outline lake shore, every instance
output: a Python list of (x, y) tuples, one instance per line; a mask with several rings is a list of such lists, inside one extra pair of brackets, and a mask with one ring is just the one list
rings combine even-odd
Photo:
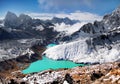
[[(23, 77), (23, 78), (13, 76), (15, 77), (11, 78), (15, 80), (14, 81), (18, 82), (18, 84), (21, 82), (24, 82), (26, 84), (31, 84), (40, 83), (44, 84), (45, 83), (52, 84), (56, 82), (58, 84), (60, 84), (66, 82), (73, 84), (81, 84), (79, 83), (84, 84), (88, 83), (91, 84), (111, 84), (111, 83), (115, 84), (119, 84), (120, 82), (120, 62), (110, 62), (112, 63), (107, 63), (94, 65), (82, 67), (77, 67), (70, 69), (65, 69), (53, 70), (49, 70), (41, 72), (29, 74)], [(17, 74), (18, 74), (18, 72), (14, 72)], [(10, 81), (9, 79), (8, 81)]]

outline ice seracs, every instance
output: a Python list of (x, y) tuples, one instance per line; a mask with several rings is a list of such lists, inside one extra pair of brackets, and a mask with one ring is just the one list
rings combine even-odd
[(100, 63), (109, 62), (118, 61), (116, 60), (120, 59), (120, 53), (119, 53), (120, 51), (115, 47), (114, 47), (110, 50), (107, 49), (109, 48), (98, 48), (96, 52), (93, 48), (92, 50), (92, 47), (88, 47), (91, 46), (87, 43), (85, 42), (89, 39), (85, 38), (87, 39), (82, 39), (80, 40), (67, 43), (63, 44), (57, 45), (54, 47), (48, 49), (44, 52), (46, 56), (55, 60), (63, 59), (65, 60), (69, 60), (80, 63), (94, 63), (98, 62)]
[(68, 42), (65, 44), (61, 44), (51, 48), (47, 49), (44, 53), (45, 53), (47, 57), (57, 60), (59, 59), (70, 60), (76, 62), (93, 63), (97, 62), (101, 63), (108, 62), (114, 62), (118, 60), (120, 60), (120, 46), (119, 48), (120, 42), (119, 36), (120, 38), (120, 32), (119, 28), (120, 24), (120, 16), (119, 18), (120, 11), (119, 13), (120, 8), (118, 8), (118, 9), (112, 12), (112, 14), (105, 15), (103, 19), (104, 20), (98, 21), (93, 22), (95, 23), (89, 23), (84, 25), (77, 31), (71, 35), (70, 35), (72, 39)]

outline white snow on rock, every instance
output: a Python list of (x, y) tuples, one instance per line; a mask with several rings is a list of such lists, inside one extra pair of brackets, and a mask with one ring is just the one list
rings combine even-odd
[(41, 25), (37, 26), (32, 28), (39, 31), (43, 31), (44, 29), (45, 28)]
[[(42, 74), (42, 72), (40, 72), (31, 76), (32, 75), (27, 75), (27, 76), (23, 78), (23, 80), (28, 82), (30, 84), (43, 84), (47, 83), (52, 82), (57, 79), (60, 78), (62, 78), (62, 76), (64, 72), (64, 71), (57, 72), (53, 71), (52, 73), (47, 72), (47, 73)], [(44, 70), (44, 72), (45, 72), (45, 71)]]
[(26, 43), (27, 41), (27, 39), (21, 39), (17, 41), (20, 43)]
[(47, 54), (45, 55), (49, 58), (51, 58), (55, 60), (61, 59), (75, 61), (73, 62), (78, 62), (82, 63), (80, 62), (87, 63), (94, 63), (98, 62), (100, 63), (109, 62), (118, 61), (116, 60), (120, 59), (120, 50), (113, 46), (111, 50), (108, 50), (108, 48), (99, 48), (96, 52), (95, 50), (91, 50), (88, 48), (88, 44), (86, 42), (87, 39), (85, 38), (80, 40), (67, 43), (58, 45), (50, 48), (45, 51), (44, 54)]
[(63, 84), (70, 84), (66, 81), (64, 81)]
[(0, 23), (0, 27), (4, 27), (4, 23)]
[(33, 54), (35, 53), (30, 49), (31, 46), (35, 44), (35, 43), (39, 41), (39, 39), (33, 39), (35, 38), (31, 39), (27, 39), (15, 40), (7, 41), (3, 42), (5, 41), (1, 42), (0, 43), (0, 61), (1, 61), (14, 58), (19, 57), (17, 56), (28, 55), (29, 57)]
[(70, 35), (79, 30), (83, 25), (87, 23), (88, 22), (78, 22), (78, 23), (71, 25), (67, 25), (64, 23), (59, 24), (55, 24), (54, 30), (58, 31), (59, 32), (65, 32), (67, 34), (65, 35)]

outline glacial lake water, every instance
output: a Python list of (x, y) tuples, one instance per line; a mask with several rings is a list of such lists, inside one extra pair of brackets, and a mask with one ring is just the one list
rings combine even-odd
[(48, 45), (45, 47), (48, 48), (56, 46), (57, 44), (52, 43)]
[[(39, 60), (30, 64), (29, 67), (22, 71), (24, 75), (25, 74), (31, 73), (35, 72), (38, 72), (51, 69), (56, 70), (57, 69), (68, 68), (72, 68), (78, 66), (86, 66), (83, 64), (78, 64), (71, 61), (63, 60), (54, 60), (50, 59), (45, 56), (43, 56), (42, 60)], [(57, 44), (50, 44), (46, 47), (49, 48), (47, 47), (52, 47), (56, 45)]]

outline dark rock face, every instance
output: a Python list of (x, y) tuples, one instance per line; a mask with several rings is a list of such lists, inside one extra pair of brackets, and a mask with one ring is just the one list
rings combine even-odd
[[(98, 45), (99, 46), (100, 46), (108, 48), (108, 50), (111, 50), (112, 48), (111, 44), (112, 45), (119, 42), (117, 41), (120, 41), (120, 37), (119, 39), (120, 36), (120, 33), (118, 33), (114, 32), (114, 33), (106, 35), (101, 35), (96, 38), (93, 38), (92, 41), (93, 42), (89, 44), (87, 45), (92, 46), (92, 49), (98, 50), (96, 49)], [(91, 42), (91, 40), (89, 40), (90, 42)]]
[(91, 74), (91, 80), (93, 81), (102, 77), (103, 75), (100, 70), (98, 73), (94, 72)]
[(0, 28), (0, 40), (9, 39), (11, 39), (11, 37), (10, 33), (5, 30), (1, 27)]
[(9, 12), (8, 12), (4, 20), (4, 23), (5, 27), (6, 27), (10, 28), (15, 29), (13, 28), (18, 29), (22, 27), (23, 28), (29, 28), (27, 27), (31, 26), (32, 22), (32, 18), (30, 16), (23, 14), (21, 14), (18, 18), (17, 15), (13, 14), (15, 13)]
[(4, 27), (0, 27), (0, 40), (5, 40), (16, 39), (29, 38), (36, 36), (35, 35), (30, 33), (31, 32), (23, 31), (13, 31), (9, 32), (8, 30), (3, 28)]
[[(33, 19), (29, 16), (24, 14), (22, 14), (18, 16), (11, 12), (8, 12), (4, 20), (4, 27), (2, 27), (2, 30), (0, 27), (0, 39), (9, 39), (7, 38), (12, 39), (17, 39), (32, 38), (39, 38), (46, 39), (46, 40), (54, 38), (58, 33), (59, 32), (54, 31), (52, 27), (55, 26), (51, 23), (53, 22), (44, 21), (37, 19)], [(42, 26), (44, 29), (40, 31), (36, 29), (37, 27), (38, 26)]]
[(73, 80), (71, 76), (69, 75), (71, 74), (67, 74), (65, 75), (65, 79), (69, 84), (73, 84)]
[(95, 26), (90, 23), (89, 23), (85, 25), (81, 28), (81, 31), (84, 31), (86, 33), (93, 33), (94, 35), (95, 32), (94, 27)]
[(120, 62), (118, 65), (119, 69), (120, 67)]
[(2, 20), (0, 20), (0, 26), (2, 26), (1, 23), (2, 25), (4, 21)]
[(95, 21), (93, 24), (91, 23), (86, 24), (81, 27), (80, 30), (74, 33), (73, 36), (76, 35), (77, 35), (81, 32), (83, 32), (92, 35), (90, 34), (94, 35), (98, 34), (107, 33), (113, 30), (119, 29), (120, 23), (120, 7), (118, 8), (110, 14), (105, 15), (103, 18), (103, 20), (99, 21)]
[(108, 50), (111, 50), (112, 48), (111, 44), (112, 45), (114, 45), (118, 43), (119, 41), (120, 43), (120, 38), (119, 40), (120, 34), (120, 7), (118, 8), (110, 14), (105, 15), (103, 18), (104, 19), (100, 21), (96, 21), (93, 23), (89, 23), (84, 25), (79, 29), (81, 30), (79, 30), (73, 34), (71, 36), (70, 40), (74, 40), (74, 38), (78, 38), (83, 35), (83, 36), (87, 35), (85, 36), (91, 39), (87, 40), (88, 48), (92, 48), (89, 50), (93, 50), (94, 48), (95, 52), (96, 50), (97, 52), (97, 48), (95, 47), (102, 46), (98, 48), (98, 49), (100, 48), (108, 48)]
[[(8, 70), (10, 70), (14, 69), (18, 67), (21, 68), (19, 67), (24, 67), (24, 64), (28, 64), (36, 61), (42, 59), (42, 54), (41, 56), (42, 52), (46, 49), (45, 48), (41, 46), (41, 47), (38, 51), (37, 48), (34, 47), (32, 48), (35, 53), (36, 54), (32, 54), (30, 57), (28, 54), (22, 56), (18, 56), (18, 57), (6, 60), (3, 58), (4, 60), (0, 62), (0, 72)], [(36, 49), (36, 50), (35, 51), (35, 49)], [(8, 65), (9, 65), (9, 66), (8, 67)]]
[(54, 81), (50, 84), (60, 84), (58, 81)]
[(18, 17), (19, 21), (19, 24), (20, 28), (25, 29), (31, 28), (32, 24), (32, 18), (30, 16), (23, 14), (22, 14)]
[(116, 27), (119, 27), (120, 25), (120, 7), (118, 7), (114, 12), (113, 10), (112, 14), (109, 14), (104, 16), (102, 21), (106, 27), (110, 27), (110, 29), (112, 29)]
[(17, 26), (19, 22), (18, 23), (18, 18), (14, 13), (10, 12), (8, 12), (4, 20), (5, 23), (4, 24), (6, 27), (11, 28), (16, 28), (16, 24)]
[(11, 79), (10, 81), (11, 82), (7, 84), (18, 84), (15, 80)]

